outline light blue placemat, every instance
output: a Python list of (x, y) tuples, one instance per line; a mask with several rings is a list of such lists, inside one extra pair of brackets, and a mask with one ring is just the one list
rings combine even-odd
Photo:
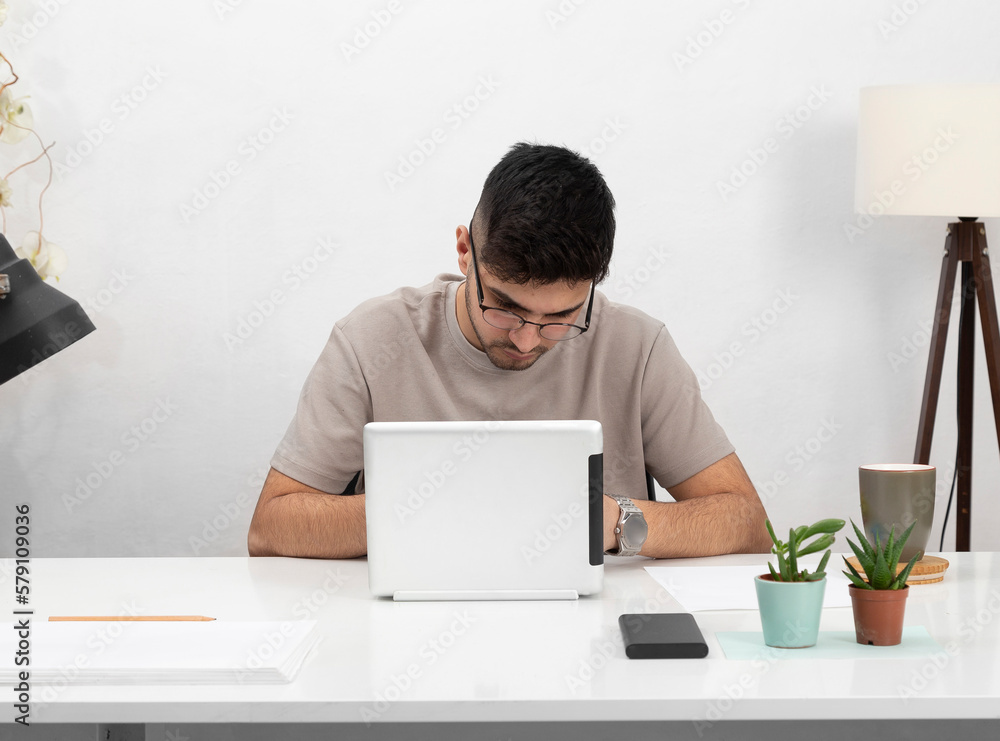
[(821, 631), (815, 646), (797, 649), (784, 649), (765, 646), (762, 632), (717, 632), (716, 636), (727, 658), (733, 660), (755, 660), (765, 653), (769, 658), (790, 659), (852, 659), (875, 658), (924, 658), (943, 649), (929, 634), (924, 626), (904, 626), (901, 643), (896, 646), (870, 646), (857, 643), (855, 631)]

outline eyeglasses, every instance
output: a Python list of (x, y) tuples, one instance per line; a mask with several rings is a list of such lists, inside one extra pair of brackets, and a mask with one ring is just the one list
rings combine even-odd
[(526, 324), (530, 324), (538, 327), (539, 336), (550, 341), (562, 341), (572, 339), (581, 335), (589, 329), (595, 293), (595, 282), (592, 282), (588, 306), (585, 317), (585, 323), (583, 327), (566, 323), (540, 323), (528, 321), (514, 312), (484, 305), (484, 294), (478, 268), (478, 262), (470, 228), (469, 234), (470, 244), (477, 286), (478, 302), (484, 319), (489, 325), (502, 330), (512, 331), (518, 329)]

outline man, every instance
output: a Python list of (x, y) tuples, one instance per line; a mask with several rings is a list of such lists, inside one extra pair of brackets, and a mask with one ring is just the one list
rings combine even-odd
[[(248, 534), (250, 554), (330, 558), (356, 557), (367, 553), (363, 483), (362, 427), (369, 421), (488, 419), (596, 419), (604, 426), (605, 491), (604, 514), (605, 548), (614, 554), (676, 557), (770, 550), (764, 509), (732, 446), (702, 400), (695, 376), (680, 356), (663, 324), (635, 309), (610, 302), (594, 287), (607, 276), (615, 233), (614, 199), (596, 166), (564, 148), (520, 143), (514, 146), (489, 175), (470, 225), (456, 228), (459, 276), (442, 275), (424, 288), (408, 288), (365, 302), (337, 324), (303, 388), (296, 415), (274, 456)], [(672, 494), (675, 503), (647, 501), (645, 478), (646, 469)], [(511, 485), (517, 484), (517, 460), (512, 460)]]

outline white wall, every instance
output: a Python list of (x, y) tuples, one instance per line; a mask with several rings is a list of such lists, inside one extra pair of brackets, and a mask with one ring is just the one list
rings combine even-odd
[[(455, 268), (454, 229), (470, 217), (485, 175), (511, 143), (527, 138), (589, 151), (617, 196), (619, 227), (614, 273), (603, 290), (664, 319), (691, 365), (710, 380), (704, 395), (729, 433), (779, 529), (830, 515), (859, 519), (857, 465), (911, 459), (927, 351), (898, 364), (906, 342), (925, 343), (924, 326), (932, 317), (946, 219), (886, 217), (851, 240), (858, 88), (871, 84), (917, 82), (1000, 82), (995, 48), (1000, 5), (983, 1), (703, 2), (411, 2), (127, 2), (121, 0), (15, 2), (0, 38), (60, 168), (45, 203), (46, 235), (65, 249), (71, 263), (58, 287), (87, 305), (98, 331), (0, 390), (0, 544), (11, 553), (13, 502), (31, 503), (34, 556), (244, 555), (247, 525), (271, 454), (291, 417), (299, 390), (334, 321), (363, 299)], [(1000, 466), (979, 339), (977, 368), (973, 548), (1000, 549)], [(946, 495), (955, 448), (953, 332), (932, 456)], [(742, 186), (724, 198), (718, 186), (770, 137), (773, 151)], [(399, 184), (385, 178), (438, 130), (435, 149)], [(14, 244), (36, 223), (28, 210), (9, 214), (7, 231)], [(256, 323), (273, 293), (282, 301), (240, 342), (230, 341), (244, 322)]]

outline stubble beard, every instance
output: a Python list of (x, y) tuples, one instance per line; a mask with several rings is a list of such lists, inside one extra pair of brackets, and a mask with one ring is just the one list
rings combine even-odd
[[(520, 354), (516, 346), (508, 339), (500, 339), (488, 342), (481, 333), (476, 323), (473, 319), (474, 304), (472, 302), (470, 286), (467, 280), (464, 289), (466, 307), (470, 323), (477, 338), (482, 346), (489, 361), (496, 367), (503, 370), (519, 371), (529, 369), (546, 352), (550, 349), (539, 345), (534, 349), (532, 357), (521, 360), (512, 358), (505, 354), (504, 349)], [(474, 310), (479, 310), (477, 305)]]

